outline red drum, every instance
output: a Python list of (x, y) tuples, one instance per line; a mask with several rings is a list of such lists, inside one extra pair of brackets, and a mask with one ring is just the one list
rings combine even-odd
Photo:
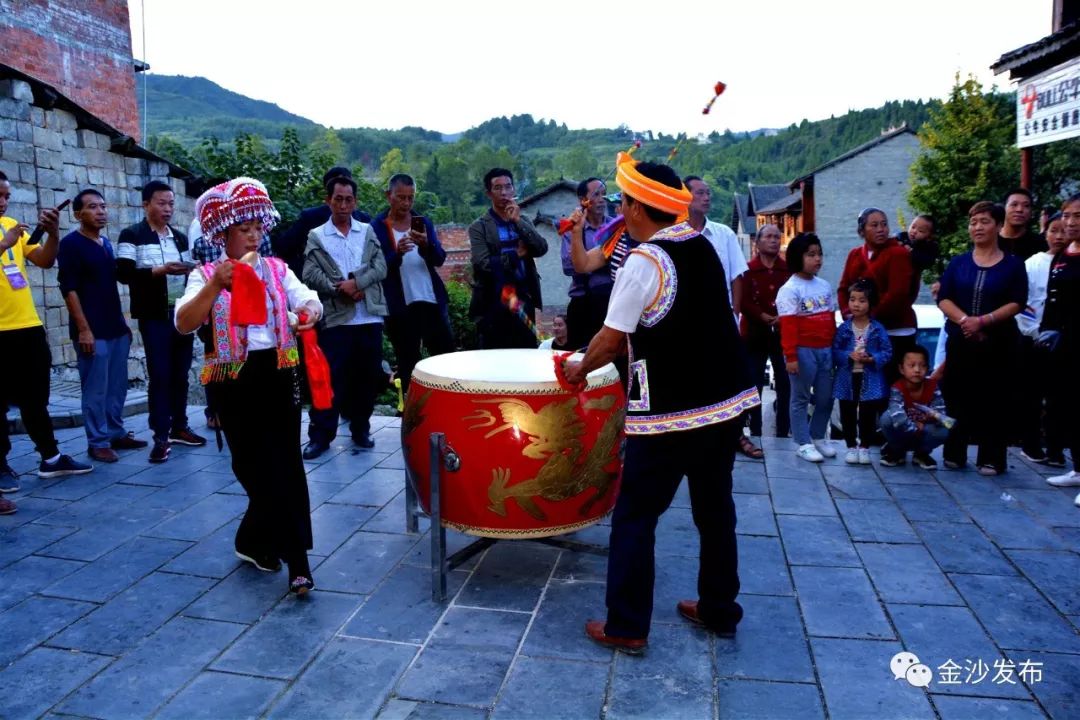
[(414, 368), (402, 420), (402, 442), (408, 473), (424, 510), (430, 512), (430, 433), (444, 432), (448, 448), (461, 460), (457, 470), (442, 469), (442, 524), (472, 535), (500, 538), (536, 538), (568, 533), (593, 524), (612, 510), (618, 491), (621, 474), (620, 450), (625, 402), (617, 371), (610, 364), (590, 374), (582, 392), (567, 391), (556, 381), (552, 351), (523, 349), (458, 352), (424, 359)]

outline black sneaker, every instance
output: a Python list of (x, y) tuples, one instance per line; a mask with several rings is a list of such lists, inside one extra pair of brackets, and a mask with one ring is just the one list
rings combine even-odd
[(179, 444), (194, 447), (201, 447), (206, 445), (207, 441), (204, 437), (198, 435), (192, 431), (190, 427), (179, 430), (173, 430), (169, 436), (169, 442), (173, 444)]
[(168, 460), (171, 450), (171, 448), (168, 441), (155, 440), (154, 445), (149, 455), (149, 463), (162, 463)]
[(0, 493), (11, 493), (18, 492), (21, 487), (18, 478), (18, 474), (13, 471), (5, 462), (0, 468)]
[(880, 458), (880, 465), (888, 467), (892, 467), (903, 466), (906, 462), (906, 456), (891, 453), (883, 453)]
[(374, 449), (375, 443), (369, 434), (361, 435), (353, 436), (353, 443), (357, 446), (364, 449)]
[(1033, 447), (1029, 448), (1022, 448), (1020, 452), (1021, 456), (1033, 463), (1040, 464), (1047, 464), (1048, 458), (1041, 448), (1037, 447)]
[(913, 453), (912, 462), (916, 466), (926, 470), (937, 470), (937, 463), (935, 459), (928, 454), (920, 453)]
[(264, 572), (277, 572), (281, 570), (282, 565), (279, 559), (264, 555), (254, 553), (250, 554), (244, 553), (239, 550), (235, 550), (236, 557), (246, 562), (250, 563), (256, 568)]
[(1046, 461), (1046, 464), (1051, 467), (1060, 468), (1064, 468), (1066, 465), (1066, 460), (1064, 454), (1048, 454)]
[(39, 466), (38, 476), (42, 478), (49, 478), (90, 473), (93, 469), (91, 465), (78, 462), (74, 460), (68, 455), (61, 455), (55, 462), (49, 463), (42, 461)]
[(329, 449), (329, 445), (314, 440), (310, 440), (303, 450), (302, 454), (303, 460), (313, 460), (318, 458)]

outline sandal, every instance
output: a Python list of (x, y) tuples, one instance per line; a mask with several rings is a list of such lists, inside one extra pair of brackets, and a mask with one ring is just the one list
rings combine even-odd
[(752, 459), (759, 460), (764, 458), (764, 451), (752, 442), (749, 437), (742, 435), (739, 440), (739, 450), (746, 456)]

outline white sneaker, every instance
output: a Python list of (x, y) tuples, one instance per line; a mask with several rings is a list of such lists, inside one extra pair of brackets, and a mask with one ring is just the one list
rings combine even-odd
[(858, 448), (858, 460), (859, 464), (864, 465), (871, 465), (872, 463), (871, 457), (869, 449), (865, 448)]
[(1074, 505), (1076, 505), (1079, 509), (1080, 507), (1080, 494), (1078, 494), (1074, 501)]
[(813, 444), (820, 454), (826, 458), (834, 458), (837, 456), (837, 452), (830, 442), (826, 440), (814, 440)]
[(1080, 486), (1080, 473), (1074, 470), (1062, 475), (1045, 478), (1049, 485), (1057, 487), (1065, 487)]
[(803, 444), (797, 450), (797, 456), (810, 462), (819, 463), (825, 460), (823, 456), (813, 444)]
[(859, 463), (859, 453), (858, 449), (854, 448), (850, 448), (846, 451), (845, 458), (845, 463), (854, 465)]

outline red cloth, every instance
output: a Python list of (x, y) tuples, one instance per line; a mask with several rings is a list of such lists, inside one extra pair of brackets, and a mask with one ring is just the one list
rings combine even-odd
[(915, 274), (910, 252), (894, 238), (889, 238), (884, 247), (871, 252), (866, 244), (853, 249), (849, 253), (838, 287), (838, 306), (843, 316), (848, 318), (848, 287), (860, 278), (871, 278), (877, 287), (878, 303), (871, 313), (872, 317), (879, 322), (888, 330), (917, 327), (916, 317), (912, 306), (913, 302), (912, 290)]
[(836, 328), (834, 314), (830, 312), (822, 312), (809, 315), (786, 315), (780, 316), (781, 344), (786, 362), (798, 360), (797, 347), (818, 348), (824, 348), (831, 347)]
[(230, 260), (233, 265), (233, 269), (230, 311), (230, 321), (235, 326), (256, 326), (265, 325), (268, 321), (268, 313), (266, 305), (266, 287), (253, 268), (244, 263)]
[[(308, 329), (298, 332), (300, 341), (303, 346), (303, 357), (314, 409), (325, 410), (332, 408), (333, 394), (328, 361), (318, 344), (315, 329)], [(302, 313), (300, 317), (300, 323), (306, 322), (306, 314)]]

